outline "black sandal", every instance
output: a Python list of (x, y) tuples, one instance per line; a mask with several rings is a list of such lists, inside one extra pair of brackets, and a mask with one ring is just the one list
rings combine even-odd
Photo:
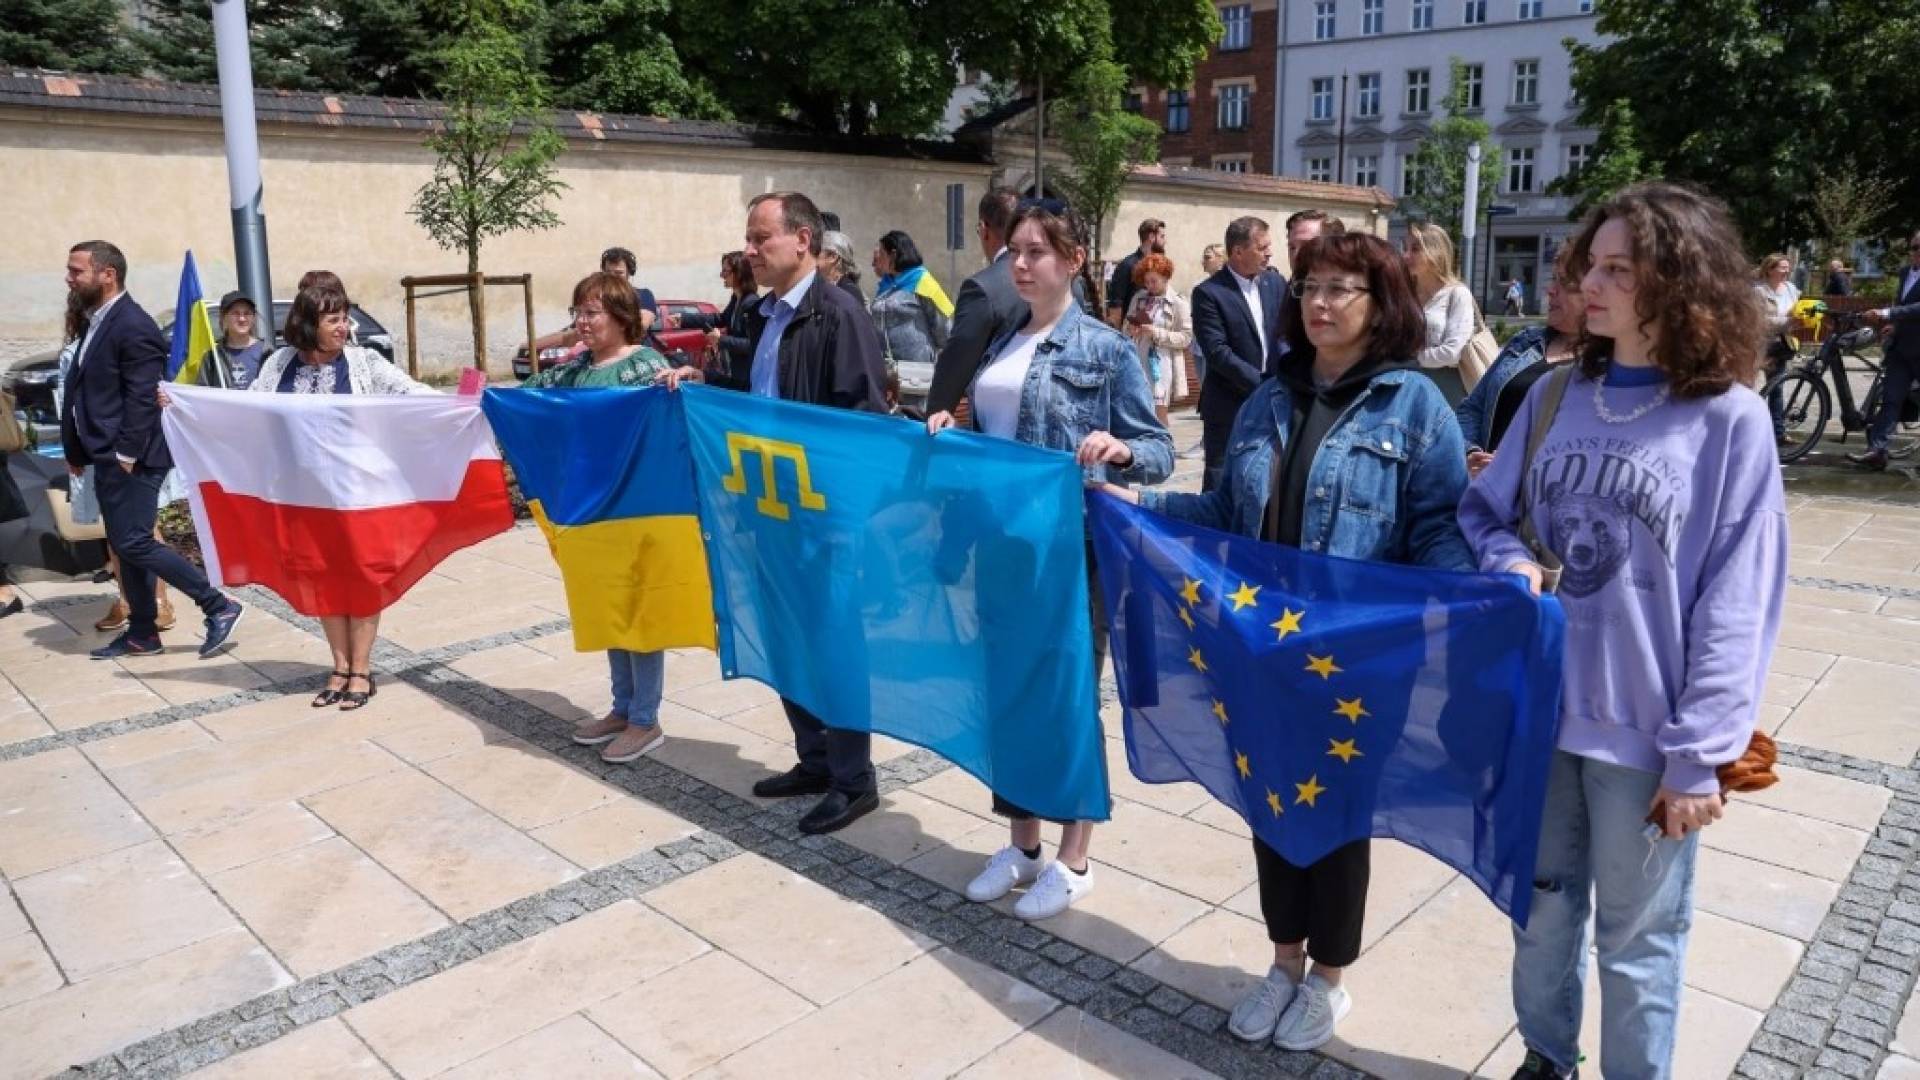
[(349, 686), (353, 679), (365, 679), (369, 688), (364, 692), (342, 690), (339, 699), (339, 711), (353, 711), (365, 706), (377, 691), (372, 672), (352, 672), (347, 675)]
[[(345, 686), (339, 689), (328, 687), (322, 689), (309, 704), (314, 708), (323, 708), (340, 702)], [(329, 677), (350, 680), (352, 676), (351, 672), (333, 671)]]

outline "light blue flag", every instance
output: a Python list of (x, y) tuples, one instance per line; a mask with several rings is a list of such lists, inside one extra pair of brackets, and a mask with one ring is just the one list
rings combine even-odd
[(931, 749), (981, 780), (1000, 796), (1040, 816), (1061, 820), (1106, 820), (1110, 804), (1091, 648), (1081, 473), (1070, 456), (963, 431), (929, 438), (921, 425), (894, 418), (787, 403), (718, 389), (683, 390), (724, 674), (761, 680), (834, 727), (881, 733)]

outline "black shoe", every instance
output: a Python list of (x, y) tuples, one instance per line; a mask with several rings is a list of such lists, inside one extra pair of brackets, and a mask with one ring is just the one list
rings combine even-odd
[(1884, 448), (1874, 448), (1861, 453), (1855, 453), (1846, 455), (1848, 461), (1875, 471), (1882, 471), (1886, 469), (1889, 461), (1888, 451)]
[(798, 822), (799, 832), (811, 835), (831, 833), (845, 827), (879, 806), (877, 791), (870, 791), (851, 797), (842, 792), (832, 790)]
[(21, 613), (24, 609), (24, 603), (22, 598), (16, 595), (11, 601), (0, 607), (0, 619)]
[(831, 790), (831, 778), (825, 775), (817, 775), (805, 771), (798, 765), (784, 773), (755, 782), (751, 792), (758, 798), (787, 798), (801, 795), (824, 794)]
[(123, 632), (106, 645), (93, 650), (89, 654), (91, 658), (104, 660), (115, 659), (125, 656), (135, 656), (156, 655), (162, 652), (163, 646), (157, 634), (146, 637), (136, 637), (129, 632)]
[(1522, 1065), (1512, 1076), (1512, 1080), (1577, 1080), (1579, 1074), (1577, 1064), (1572, 1070), (1564, 1072), (1538, 1052), (1529, 1049)]
[(242, 605), (236, 601), (229, 599), (225, 607), (217, 613), (207, 617), (205, 640), (199, 650), (199, 656), (204, 659), (215, 655), (227, 642), (234, 627), (240, 619), (244, 609)]
[(114, 581), (114, 574), (109, 570), (104, 568), (94, 572), (91, 576), (91, 582), (95, 584), (104, 584)]

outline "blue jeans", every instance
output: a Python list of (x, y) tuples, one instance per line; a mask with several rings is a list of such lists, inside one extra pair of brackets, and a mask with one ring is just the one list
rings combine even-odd
[(664, 651), (642, 652), (613, 649), (608, 651), (612, 680), (613, 714), (625, 718), (632, 727), (652, 727), (657, 725), (664, 684)]
[(1578, 1062), (1589, 914), (1594, 915), (1602, 1001), (1601, 1075), (1652, 1079), (1670, 1077), (1687, 936), (1691, 925), (1697, 831), (1680, 841), (1646, 839), (1644, 819), (1661, 780), (1656, 774), (1556, 751), (1547, 788), (1531, 915), (1527, 930), (1514, 930), (1513, 997), (1519, 1029), (1527, 1045), (1566, 1071)]

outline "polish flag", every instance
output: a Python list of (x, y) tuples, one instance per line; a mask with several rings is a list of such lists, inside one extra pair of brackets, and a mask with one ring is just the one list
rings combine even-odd
[(498, 449), (477, 398), (435, 395), (385, 396), (279, 394), (168, 384), (171, 406), (163, 411), (164, 430), (172, 456), (184, 478), (208, 576), (215, 585), (259, 584), (276, 592), (300, 613), (310, 616), (371, 616), (388, 607), (449, 554), (508, 529), (513, 521)]

